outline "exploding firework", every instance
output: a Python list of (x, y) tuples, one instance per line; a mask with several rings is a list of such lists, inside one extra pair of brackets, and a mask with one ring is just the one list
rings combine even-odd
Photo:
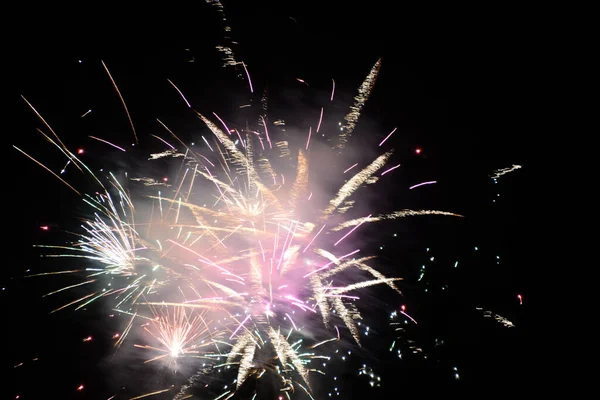
[[(150, 178), (134, 170), (123, 176), (96, 173), (67, 148), (30, 102), (26, 101), (52, 135), (40, 132), (66, 159), (66, 163), (86, 174), (98, 189), (87, 194), (17, 147), (81, 197), (91, 212), (70, 246), (42, 246), (50, 257), (71, 257), (90, 262), (80, 269), (37, 274), (80, 274), (84, 280), (47, 294), (68, 293), (70, 289), (86, 287), (89, 292), (55, 309), (81, 308), (105, 298), (113, 309), (130, 317), (116, 344), (117, 349), (127, 343), (132, 330), (141, 330), (148, 343), (135, 345), (149, 355), (146, 362), (165, 361), (175, 369), (180, 359), (202, 359), (202, 367), (174, 398), (189, 398), (187, 392), (201, 374), (208, 374), (225, 366), (238, 370), (232, 385), (218, 397), (224, 400), (265, 374), (274, 377), (282, 396), (312, 396), (311, 373), (324, 373), (319, 367), (330, 357), (322, 350), (327, 343), (349, 339), (361, 346), (359, 290), (379, 284), (399, 293), (398, 278), (386, 276), (373, 265), (374, 257), (362, 252), (354, 238), (363, 225), (417, 215), (460, 215), (436, 210), (401, 210), (380, 214), (375, 210), (364, 215), (352, 215), (358, 191), (399, 167), (388, 150), (361, 167), (356, 164), (340, 173), (340, 185), (336, 188), (326, 187), (312, 167), (315, 162), (328, 163), (321, 156), (316, 162), (312, 153), (312, 126), (296, 150), (286, 140), (276, 137), (277, 128), (285, 124), (281, 119), (270, 123), (264, 112), (257, 118), (257, 126), (236, 127), (220, 117), (194, 110), (181, 91), (169, 81), (213, 137), (202, 150), (188, 145), (159, 120), (170, 136), (166, 139), (154, 135), (168, 148), (163, 152), (150, 154), (149, 161), (160, 159), (177, 164), (178, 174), (174, 180)], [(366, 77), (338, 135), (338, 143), (330, 148), (332, 156), (344, 151), (372, 91), (382, 62), (378, 60)], [(272, 161), (284, 158), (293, 159), (282, 174)], [(312, 197), (314, 192), (331, 192), (335, 194), (323, 203)], [(127, 107), (107, 66), (103, 64), (128, 114)], [(122, 151), (126, 150), (103, 139), (91, 137)], [(135, 140), (140, 140), (129, 117)], [(323, 108), (315, 132), (321, 128)]]
[(202, 314), (190, 314), (185, 307), (166, 307), (158, 310), (154, 307), (150, 307), (154, 316), (148, 323), (142, 325), (144, 330), (155, 342), (159, 343), (160, 347), (156, 347), (149, 345), (134, 345), (137, 347), (163, 353), (145, 361), (151, 362), (165, 358), (169, 358), (169, 361), (176, 362), (179, 357), (195, 355), (201, 353), (201, 348), (211, 345), (213, 340), (217, 340), (220, 333), (211, 335), (210, 322), (207, 322)]

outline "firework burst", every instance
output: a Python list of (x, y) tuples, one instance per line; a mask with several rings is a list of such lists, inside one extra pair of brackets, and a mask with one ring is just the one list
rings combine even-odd
[[(315, 361), (329, 357), (319, 352), (324, 344), (345, 339), (344, 326), (356, 345), (361, 345), (357, 322), (360, 318), (358, 290), (376, 285), (384, 285), (399, 293), (398, 277), (388, 277), (369, 264), (375, 257), (363, 254), (353, 238), (365, 224), (417, 215), (459, 215), (435, 210), (400, 210), (389, 213), (345, 218), (355, 206), (356, 192), (400, 166), (390, 162), (392, 151), (382, 154), (350, 176), (349, 169), (340, 174), (344, 177), (334, 196), (323, 205), (312, 199), (312, 192), (324, 184), (311, 171), (311, 128), (302, 146), (295, 150), (285, 141), (270, 136), (266, 114), (259, 116), (257, 127), (231, 128), (221, 117), (192, 110), (213, 135), (212, 144), (203, 137), (208, 148), (200, 151), (188, 146), (163, 123), (159, 121), (175, 141), (171, 143), (157, 136), (169, 149), (163, 152), (151, 154), (150, 159), (165, 159), (178, 164), (179, 175), (173, 182), (142, 176), (119, 178), (112, 174), (96, 174), (65, 146), (39, 113), (27, 103), (57, 139), (42, 133), (73, 165), (88, 175), (99, 188), (95, 195), (82, 195), (83, 200), (90, 208), (90, 218), (84, 221), (71, 246), (41, 246), (53, 252), (47, 256), (82, 258), (90, 262), (86, 268), (55, 273), (84, 273), (84, 282), (57, 290), (53, 294), (84, 285), (91, 288), (87, 294), (58, 308), (83, 307), (102, 298), (110, 299), (112, 308), (131, 317), (116, 346), (124, 346), (132, 329), (142, 329), (150, 343), (134, 345), (154, 354), (145, 362), (166, 360), (175, 368), (179, 359), (203, 358), (202, 373), (225, 366), (237, 367), (235, 388), (225, 391), (222, 398), (232, 397), (250, 378), (259, 379), (266, 373), (276, 376), (284, 396), (302, 393), (312, 398), (310, 373), (323, 373)], [(375, 84), (381, 63), (378, 59), (361, 86), (331, 152), (336, 154), (344, 150)], [(270, 160), (293, 154), (292, 174), (278, 172)], [(40, 162), (28, 156), (48, 170), (75, 192), (80, 192)], [(121, 94), (107, 67), (103, 64), (121, 100)], [(183, 388), (175, 398), (183, 398), (191, 383)], [(316, 131), (320, 129), (323, 116), (322, 110)], [(169, 81), (182, 97), (182, 91)]]
[(169, 307), (165, 306), (158, 309), (155, 307), (150, 307), (154, 317), (148, 322), (142, 325), (144, 331), (160, 346), (145, 345), (135, 344), (136, 347), (159, 352), (160, 354), (146, 361), (151, 362), (165, 358), (172, 362), (181, 357), (199, 356), (202, 348), (213, 345), (213, 340), (217, 340), (221, 332), (217, 333), (212, 333), (210, 327), (212, 322), (204, 320), (204, 315), (200, 313), (190, 313), (186, 308), (180, 307)]

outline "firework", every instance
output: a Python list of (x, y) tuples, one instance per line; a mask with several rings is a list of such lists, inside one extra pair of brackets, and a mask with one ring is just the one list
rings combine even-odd
[(493, 313), (493, 312), (488, 310), (484, 310), (480, 307), (476, 307), (476, 311), (477, 310), (481, 312), (485, 318), (491, 318), (493, 319), (505, 327), (510, 328), (512, 328), (516, 326), (511, 321), (504, 317), (498, 314)]
[[(213, 113), (215, 120), (193, 109), (177, 86), (169, 81), (213, 137), (212, 141), (202, 137), (208, 148), (200, 150), (190, 147), (159, 120), (175, 141), (152, 135), (169, 149), (150, 155), (149, 160), (164, 159), (179, 165), (176, 179), (136, 176), (135, 170), (124, 177), (95, 173), (67, 148), (31, 104), (27, 103), (57, 139), (42, 133), (73, 165), (89, 176), (98, 189), (80, 196), (89, 208), (91, 217), (84, 221), (71, 246), (40, 246), (49, 251), (47, 257), (72, 257), (87, 262), (83, 268), (34, 275), (79, 273), (84, 279), (78, 284), (66, 286), (47, 295), (63, 294), (76, 287), (91, 288), (84, 296), (67, 302), (54, 312), (74, 305), (78, 309), (105, 298), (113, 309), (130, 317), (115, 347), (125, 346), (132, 331), (142, 329), (148, 344), (133, 344), (150, 355), (146, 362), (164, 360), (175, 369), (180, 359), (202, 358), (201, 374), (227, 367), (237, 368), (235, 386), (224, 391), (221, 398), (231, 397), (250, 380), (259, 380), (265, 373), (276, 377), (283, 395), (302, 394), (312, 397), (311, 373), (323, 373), (321, 366), (330, 357), (320, 352), (328, 343), (343, 340), (348, 336), (360, 346), (360, 289), (382, 284), (399, 293), (398, 277), (388, 277), (371, 264), (375, 257), (364, 255), (354, 238), (365, 224), (417, 215), (460, 215), (436, 210), (400, 210), (389, 213), (346, 218), (356, 206), (356, 192), (398, 168), (399, 164), (391, 163), (392, 150), (376, 157), (367, 165), (353, 170), (359, 163), (339, 172), (341, 184), (330, 201), (319, 203), (311, 195), (323, 185), (311, 168), (312, 126), (301, 146), (294, 150), (286, 141), (270, 137), (268, 128), (285, 126), (281, 119), (269, 124), (264, 106), (256, 127), (237, 128)], [(382, 62), (378, 60), (365, 79), (340, 131), (337, 144), (330, 151), (335, 155), (345, 148), (375, 83)], [(107, 67), (103, 65), (125, 108), (136, 143), (139, 139), (124, 100)], [(270, 161), (293, 155), (293, 162), (281, 173)], [(77, 194), (83, 193), (38, 160), (17, 149), (45, 168)], [(196, 373), (175, 397), (186, 398), (185, 391), (198, 379)], [(91, 138), (125, 151), (124, 149), (97, 137)], [(323, 107), (315, 131), (322, 129)], [(254, 92), (246, 65), (242, 63), (250, 86)]]
[(221, 333), (212, 334), (210, 327), (212, 325), (210, 321), (205, 321), (203, 314), (192, 314), (183, 307), (172, 307), (164, 306), (157, 310), (155, 306), (150, 308), (154, 316), (149, 322), (142, 325), (144, 330), (160, 346), (144, 345), (136, 344), (137, 347), (161, 353), (145, 362), (151, 362), (165, 358), (174, 362), (180, 357), (188, 357), (194, 355), (200, 354), (203, 347), (211, 346)]
[(235, 44), (231, 37), (231, 28), (228, 23), (225, 13), (224, 7), (220, 0), (206, 0), (206, 3), (212, 5), (217, 11), (220, 14), (221, 26), (223, 34), (223, 39), (224, 43), (215, 47), (222, 55), (223, 63), (223, 67), (233, 66), (234, 67), (238, 66), (240, 62), (236, 60), (233, 48)]
[(491, 179), (495, 180), (502, 176), (515, 171), (523, 167), (520, 165), (513, 164), (512, 166), (504, 168), (497, 169), (493, 171), (491, 175), (490, 174)]

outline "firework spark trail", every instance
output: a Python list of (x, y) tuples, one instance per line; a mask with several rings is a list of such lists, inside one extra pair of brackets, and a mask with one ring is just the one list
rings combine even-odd
[(245, 346), (244, 353), (240, 362), (238, 377), (238, 389), (248, 376), (250, 371), (253, 366), (253, 361), (256, 349), (256, 345), (254, 343), (250, 343)]
[(304, 151), (299, 150), (298, 154), (296, 178), (295, 179), (291, 189), (290, 204), (291, 211), (295, 211), (300, 203), (301, 199), (306, 196), (307, 189), (309, 182), (309, 161)]
[(107, 144), (124, 152), (126, 152), (126, 150), (121, 147), (114, 144), (106, 140), (99, 138), (90, 135), (89, 137), (93, 139)]
[[(339, 152), (344, 148), (356, 126), (361, 114), (363, 108), (372, 93), (382, 63), (382, 59), (379, 59), (374, 65), (360, 87), (358, 95), (354, 98), (355, 102), (350, 108), (350, 112), (343, 119), (347, 122), (341, 127), (341, 131), (339, 135), (339, 142), (336, 146)], [(333, 91), (331, 97), (333, 100)]]
[(412, 186), (408, 188), (411, 190), (418, 187), (426, 185), (434, 184), (438, 182), (436, 181), (426, 181), (428, 182), (423, 182)]
[(304, 249), (303, 252), (307, 252), (305, 251), (311, 246), (318, 236), (323, 230), (326, 226), (327, 225), (323, 225), (321, 228)]
[(400, 313), (408, 318), (415, 324), (417, 324), (417, 321), (412, 317), (405, 312), (406, 311), (401, 310)]
[(225, 129), (229, 136), (230, 134), (231, 136), (231, 129), (229, 129), (225, 122), (214, 112), (213, 113), (213, 114), (221, 123)]
[(330, 202), (328, 207), (324, 211), (324, 218), (332, 214), (342, 203), (345, 200), (349, 197), (376, 172), (382, 167), (391, 155), (391, 151), (380, 156), (369, 165), (354, 176), (343, 185), (336, 195)]
[(330, 101), (333, 101), (334, 97), (335, 89), (335, 80), (332, 79), (332, 89), (330, 99)]
[[(170, 130), (161, 120), (157, 118), (156, 120), (183, 146), (186, 150), (186, 155), (189, 151), (193, 156), (195, 153), (191, 151), (189, 147), (185, 145), (185, 143)], [(184, 154), (182, 153), (177, 153), (182, 155)]]
[(263, 116), (262, 115), (260, 116), (264, 129), (265, 129), (265, 133), (267, 141), (269, 145), (269, 148), (272, 149), (272, 144), (269, 135), (267, 125)]
[(388, 173), (400, 167), (402, 165), (400, 164), (397, 165), (388, 169), (381, 173), (381, 176), (383, 176)]
[(376, 257), (373, 256), (369, 256), (358, 259), (353, 259), (338, 265), (336, 268), (328, 270), (324, 273), (321, 273), (321, 278), (325, 279), (335, 275), (353, 266), (359, 269), (367, 272), (382, 283), (385, 284), (398, 293), (402, 294), (399, 288), (391, 281), (387, 280), (386, 276), (378, 271), (374, 268), (364, 263)]
[(151, 136), (159, 140), (170, 148), (171, 150), (176, 151), (176, 148), (165, 140), (158, 136), (153, 134), (151, 134)]
[(101, 62), (111, 81), (121, 101), (127, 115), (131, 128), (133, 132), (136, 144), (139, 144), (139, 142), (137, 134), (131, 117), (126, 104), (117, 86), (104, 61), (101, 61)]
[[(38, 128), (37, 130), (45, 139), (56, 147), (63, 155), (67, 157), (68, 161), (64, 168), (66, 168), (70, 163), (74, 164), (81, 172), (84, 172), (84, 168), (87, 172), (91, 172), (88, 167), (84, 164), (71, 152), (65, 147), (60, 145)], [(98, 183), (102, 186), (99, 180), (92, 174)], [(61, 171), (61, 175), (64, 171), (64, 169)]]
[(364, 288), (371, 286), (395, 281), (402, 280), (402, 278), (386, 278), (382, 279), (378, 279), (367, 281), (365, 281), (349, 285), (345, 287), (330, 287), (329, 289), (332, 294), (342, 294), (354, 290)]
[(230, 35), (231, 31), (231, 28), (228, 23), (225, 13), (224, 6), (220, 0), (205, 0), (207, 4), (209, 4), (216, 8), (218, 13), (220, 14), (220, 19), (222, 22), (223, 37), (225, 41), (224, 45), (217, 45), (216, 48), (218, 51), (222, 53), (223, 60), (224, 62), (223, 67), (231, 66), (235, 67), (242, 63), (235, 59), (235, 55), (233, 49), (234, 43)]
[[(41, 273), (26, 275), (23, 277), (27, 278), (41, 276), (54, 275), (63, 274), (67, 274), (81, 272), (83, 271), (80, 269), (78, 270), (71, 270), (57, 271), (51, 272)], [(39, 246), (35, 246), (33, 247), (37, 247)]]
[(369, 256), (356, 259), (352, 259), (343, 263), (337, 265), (337, 267), (330, 270), (319, 275), (324, 279), (328, 278), (352, 266), (357, 266), (365, 262), (374, 258), (374, 256)]
[(358, 165), (358, 163), (356, 163), (354, 164), (345, 170), (344, 171), (343, 173), (345, 174), (346, 173)]
[(68, 187), (72, 190), (79, 195), (81, 195), (81, 193), (59, 176), (47, 167), (26, 153), (24, 151), (13, 145), (13, 149), (14, 148), (33, 161), (49, 172), (53, 175)]
[(365, 222), (370, 218), (372, 214), (369, 214), (368, 216), (363, 219), (363, 221), (358, 224), (345, 235), (336, 242), (335, 241), (334, 246), (336, 246), (341, 242)]
[(263, 195), (276, 204), (278, 203), (276, 196), (262, 183), (255, 169), (251, 166), (243, 153), (239, 151), (233, 142), (213, 123), (201, 114), (197, 113), (200, 118), (217, 137), (227, 150), (232, 157), (234, 163), (246, 171), (250, 180), (257, 186)]
[(290, 361), (302, 378), (305, 384), (310, 388), (308, 381), (308, 372), (304, 366), (297, 353), (295, 352), (286, 339), (279, 331), (274, 331), (276, 330), (271, 326), (267, 334), (273, 343), (274, 348), (280, 360), (283, 365), (287, 364), (288, 359)]
[(515, 326), (511, 321), (504, 317), (498, 314), (496, 314), (491, 311), (484, 310), (480, 307), (476, 307), (476, 310), (482, 312), (484, 317), (487, 318), (491, 318), (493, 319), (504, 326), (504, 327), (511, 328), (515, 327)]
[(62, 142), (59, 137), (51, 127), (41, 115), (25, 97), (21, 95), (22, 98), (34, 112), (37, 116), (44, 124), (50, 131), (63, 149), (66, 149), (66, 147)]
[(321, 108), (319, 120), (317, 126), (316, 132), (318, 133), (319, 132), (322, 121), (324, 108), (322, 106)]
[(393, 220), (397, 219), (411, 216), (434, 215), (441, 215), (459, 217), (463, 217), (462, 215), (449, 212), (434, 210), (400, 210), (402, 211), (397, 211), (387, 214), (381, 215), (374, 217), (355, 219), (346, 221), (342, 223), (331, 229), (333, 231), (339, 231), (347, 228), (353, 226), (363, 223), (377, 222), (385, 220)]
[(173, 397), (173, 400), (184, 400), (193, 396), (186, 393), (205, 375), (205, 369), (200, 369), (188, 379), (186, 384), (183, 384), (180, 388), (179, 392)]
[(334, 264), (338, 264), (340, 260), (344, 259), (359, 252), (361, 250), (355, 250), (345, 255), (338, 257), (331, 255), (331, 253), (323, 254), (326, 252), (320, 249), (319, 253), (325, 257), (331, 260), (331, 261), (323, 266), (304, 275), (304, 279), (305, 278), (321, 271), (327, 268), (331, 265)]
[(191, 106), (189, 102), (185, 97), (182, 92), (171, 80), (167, 79), (167, 80), (176, 90), (180, 95), (185, 102), (190, 109), (191, 107)]
[(379, 143), (379, 147), (381, 147), (392, 135), (397, 129), (397, 127), (396, 127)]
[(167, 392), (172, 390), (174, 388), (170, 387), (169, 388), (163, 389), (148, 393), (138, 396), (128, 399), (130, 400), (137, 400), (151, 396)]
[(250, 319), (251, 315), (248, 315), (238, 326), (231, 335), (230, 338), (231, 339), (235, 336), (239, 329), (243, 327), (247, 320), (248, 321)]
[(251, 94), (252, 93), (254, 92), (251, 79), (246, 65), (243, 61), (242, 64), (242, 65), (245, 71), (247, 77), (250, 90)]
[(506, 174), (510, 173), (519, 169), (523, 166), (514, 164), (510, 167), (497, 169), (498, 170), (494, 170), (490, 176), (492, 179), (496, 179)]

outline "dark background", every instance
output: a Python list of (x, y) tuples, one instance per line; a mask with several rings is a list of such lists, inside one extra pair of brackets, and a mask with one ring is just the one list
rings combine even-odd
[[(375, 327), (387, 318), (388, 311), (405, 303), (420, 325), (406, 333), (424, 352), (397, 362), (385, 351), (392, 338), (381, 329), (382, 342), (374, 341), (370, 358), (382, 377), (382, 388), (371, 388), (351, 370), (344, 379), (342, 399), (438, 393), (455, 394), (478, 390), (520, 392), (532, 387), (536, 378), (530, 330), (536, 301), (532, 281), (537, 272), (528, 243), (532, 230), (531, 152), (538, 134), (531, 116), (537, 84), (536, 74), (542, 43), (527, 10), (466, 7), (418, 10), (402, 5), (373, 2), (354, 7), (341, 3), (272, 4), (257, 2), (225, 2), (225, 13), (235, 45), (236, 58), (248, 64), (255, 88), (267, 84), (287, 88), (279, 103), (281, 114), (293, 114), (290, 97), (308, 111), (315, 100), (295, 79), (301, 76), (315, 92), (328, 94), (334, 77), (340, 110), (345, 110), (368, 71), (380, 56), (384, 61), (376, 87), (353, 137), (376, 132), (381, 139), (395, 126), (400, 127), (389, 142), (405, 172), (389, 190), (391, 198), (401, 199), (402, 208), (433, 208), (453, 211), (467, 216), (459, 222), (437, 217), (420, 217), (386, 225), (381, 259), (395, 266), (406, 279), (403, 299), (376, 299), (367, 314)], [(106, 61), (127, 103), (139, 136), (160, 132), (156, 118), (169, 120), (180, 132), (188, 132), (190, 141), (199, 127), (166, 79), (174, 81), (198, 111), (233, 115), (232, 99), (248, 90), (231, 66), (224, 69), (215, 45), (226, 43), (216, 7), (198, 3), (193, 8), (128, 10), (90, 5), (84, 10), (39, 10), (21, 21), (22, 28), (10, 43), (11, 82), (17, 89), (9, 101), (16, 111), (8, 116), (10, 132), (5, 136), (7, 227), (6, 263), (0, 278), (0, 301), (4, 311), (6, 352), (2, 362), (5, 397), (106, 399), (129, 380), (126, 374), (118, 379), (96, 366), (110, 349), (110, 340), (99, 337), (89, 344), (80, 341), (92, 332), (103, 332), (93, 311), (76, 315), (70, 310), (47, 316), (60, 300), (39, 298), (57, 283), (19, 279), (27, 270), (38, 271), (44, 262), (31, 245), (62, 240), (62, 230), (76, 228), (80, 201), (63, 184), (10, 147), (15, 145), (59, 171), (63, 160), (52, 153), (34, 129), (43, 127), (19, 95), (27, 97), (70, 148), (86, 148), (86, 160), (96, 166), (111, 155), (94, 152), (98, 146), (87, 135), (122, 140), (132, 135), (121, 105), (99, 61)], [(509, 329), (481, 315), (476, 306), (504, 316), (517, 326)], [(492, 182), (491, 171), (519, 163), (523, 168)], [(437, 180), (438, 184), (407, 192), (407, 186), (427, 180)], [(416, 282), (421, 264), (429, 263), (425, 280)], [(169, 380), (162, 375), (135, 380)], [(91, 107), (92, 113), (83, 119), (78, 117)], [(461, 379), (455, 379), (453, 367), (457, 367)], [(413, 154), (416, 147), (424, 149), (420, 156)], [(435, 254), (436, 262), (428, 263), (429, 254)], [(82, 382), (87, 388), (80, 392), (75, 390)], [(41, 224), (55, 229), (40, 231)], [(517, 294), (524, 296), (520, 306)]]

